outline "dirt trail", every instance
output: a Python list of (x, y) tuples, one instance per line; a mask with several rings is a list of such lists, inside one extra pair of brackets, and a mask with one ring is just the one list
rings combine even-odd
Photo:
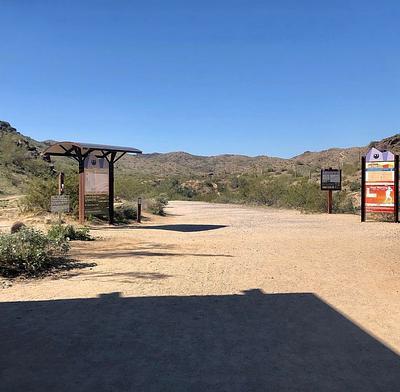
[[(348, 215), (307, 215), (292, 211), (190, 202), (171, 202), (167, 210), (170, 215), (138, 226), (104, 228), (92, 231), (102, 239), (94, 242), (74, 244), (72, 255), (83, 262), (97, 264), (92, 267), (67, 272), (57, 279), (51, 278), (17, 283), (0, 291), (1, 302), (88, 298), (95, 298), (102, 294), (119, 293), (121, 297), (220, 296), (261, 291), (266, 294), (309, 293), (327, 304), (370, 335), (395, 351), (400, 352), (400, 274), (399, 245), (400, 225), (381, 223), (360, 224), (359, 217)], [(304, 310), (301, 316), (312, 319), (317, 316)]]

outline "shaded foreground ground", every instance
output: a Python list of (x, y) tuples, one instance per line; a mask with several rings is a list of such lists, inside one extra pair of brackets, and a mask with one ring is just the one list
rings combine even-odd
[(16, 283), (11, 287), (0, 291), (0, 378), (2, 391), (43, 391), (261, 391), (269, 390), (378, 391), (397, 391), (400, 385), (399, 296), (399, 226), (392, 224), (360, 224), (355, 216), (303, 215), (293, 212), (182, 202), (174, 202), (169, 210), (172, 216), (138, 227), (103, 228), (94, 232), (103, 238), (97, 242), (74, 245), (74, 257), (98, 264), (94, 268), (67, 272), (63, 277)]

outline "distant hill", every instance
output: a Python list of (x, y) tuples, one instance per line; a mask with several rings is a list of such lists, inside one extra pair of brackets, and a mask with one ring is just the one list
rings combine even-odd
[[(251, 157), (239, 155), (198, 156), (183, 152), (159, 153), (146, 154), (135, 156), (127, 156), (118, 163), (120, 173), (159, 178), (174, 176), (192, 177), (201, 176), (206, 177), (212, 174), (221, 177), (225, 175), (248, 173), (267, 173), (291, 171), (303, 175), (309, 173), (317, 176), (320, 168), (325, 167), (341, 167), (350, 165), (357, 169), (361, 155), (365, 153), (369, 147), (374, 146), (380, 149), (388, 149), (400, 154), (400, 133), (379, 141), (371, 142), (369, 146), (348, 148), (334, 148), (318, 152), (307, 152), (289, 159), (264, 156)], [(0, 192), (7, 193), (18, 193), (26, 180), (32, 176), (53, 170), (52, 165), (43, 161), (40, 155), (43, 150), (54, 141), (39, 142), (19, 132), (7, 122), (0, 120)], [(55, 159), (55, 168), (76, 167), (75, 162), (67, 159)]]
[(251, 157), (240, 155), (199, 156), (193, 155), (183, 152), (172, 152), (161, 154), (157, 153), (134, 156), (130, 156), (121, 161), (120, 167), (127, 170), (140, 174), (147, 174), (163, 176), (176, 175), (207, 175), (212, 173), (219, 175), (267, 170), (279, 170), (285, 168), (288, 164), (287, 160), (279, 158), (273, 158), (265, 156)]

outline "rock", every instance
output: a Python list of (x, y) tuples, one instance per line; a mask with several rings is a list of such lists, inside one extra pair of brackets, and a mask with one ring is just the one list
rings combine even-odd
[(17, 233), (18, 232), (23, 228), (27, 227), (26, 226), (23, 222), (16, 222), (12, 225), (11, 230), (11, 234)]

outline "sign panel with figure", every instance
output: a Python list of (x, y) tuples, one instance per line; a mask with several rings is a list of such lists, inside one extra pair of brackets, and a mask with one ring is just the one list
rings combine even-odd
[(396, 196), (395, 171), (395, 158), (394, 154), (388, 151), (381, 151), (375, 148), (371, 148), (368, 152), (365, 158), (365, 174), (364, 195), (365, 211), (373, 213), (388, 213), (393, 214), (395, 211)]
[(366, 208), (367, 212), (394, 213), (395, 204), (394, 203), (394, 185), (372, 185), (366, 184)]

